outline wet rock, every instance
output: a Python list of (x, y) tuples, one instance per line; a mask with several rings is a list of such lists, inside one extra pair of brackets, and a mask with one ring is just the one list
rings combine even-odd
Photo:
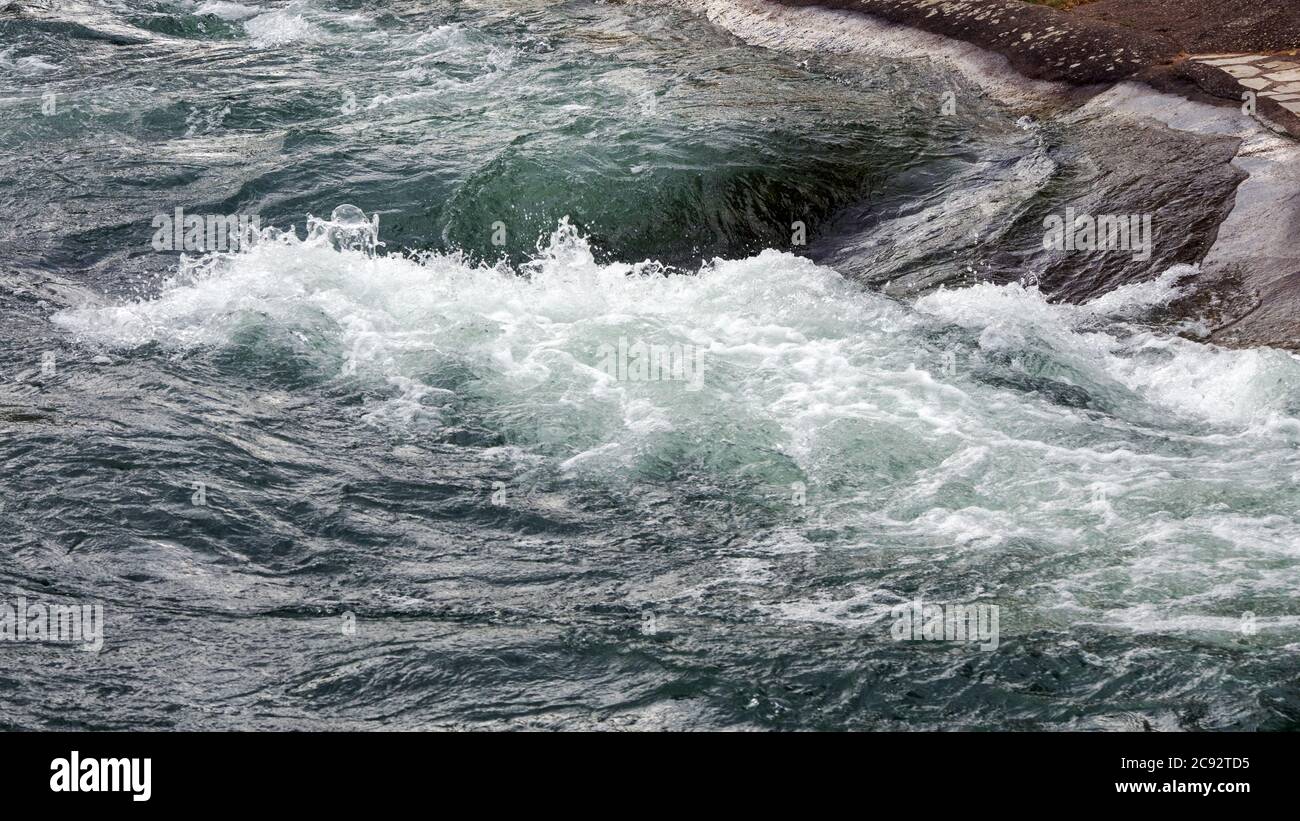
[(1005, 56), (1018, 71), (1032, 78), (1082, 84), (1110, 82), (1130, 78), (1152, 65), (1172, 62), (1180, 49), (1171, 39), (1076, 16), (1019, 0), (777, 0), (785, 5), (805, 6), (813, 5), (862, 12), (882, 19), (965, 41)]

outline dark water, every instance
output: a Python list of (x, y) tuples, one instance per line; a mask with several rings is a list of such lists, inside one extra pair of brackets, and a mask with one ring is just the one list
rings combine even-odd
[[(687, 12), (637, 4), (511, 2), (17, 3), (0, 10), (0, 375), (1, 590), (6, 598), (104, 605), (103, 650), (2, 640), (4, 725), (13, 728), (327, 728), (398, 727), (1285, 729), (1297, 724), (1300, 363), (1280, 350), (1226, 351), (1196, 342), (1196, 318), (1177, 308), (1241, 177), (1228, 164), (1235, 144), (1064, 111), (1027, 120), (931, 62), (854, 60), (756, 49)], [(1065, 207), (1156, 215), (1161, 234), (1151, 259), (1042, 251), (1042, 218)], [(191, 214), (258, 214), (266, 235), (245, 253), (186, 256), (153, 249), (154, 219), (179, 207)], [(892, 640), (892, 606), (915, 600), (999, 607), (999, 645)], [(699, 383), (610, 379), (597, 352), (622, 340), (689, 347), (703, 362)], [(357, 224), (326, 220), (343, 203), (380, 218), (378, 251)], [(948, 90), (962, 95), (959, 114), (935, 117), (936, 101)]]

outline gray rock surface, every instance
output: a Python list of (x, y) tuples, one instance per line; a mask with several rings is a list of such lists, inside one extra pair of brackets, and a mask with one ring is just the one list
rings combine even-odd
[(816, 0), (778, 0), (786, 5), (813, 5), (855, 11), (965, 41), (1005, 56), (1018, 71), (1033, 78), (1084, 84), (1116, 81), (1134, 76), (1154, 63), (1171, 62), (1179, 52), (1178, 46), (1167, 38), (1101, 22), (1018, 0)]

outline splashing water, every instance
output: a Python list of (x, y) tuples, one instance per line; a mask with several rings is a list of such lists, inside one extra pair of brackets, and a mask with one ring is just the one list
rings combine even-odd
[[(599, 265), (586, 241), (564, 223), (522, 270), (468, 265), (460, 256), (378, 257), (338, 238), (370, 224), (357, 209), (340, 208), (302, 240), (290, 233), (269, 236), (250, 252), (199, 260), (155, 300), (59, 313), (54, 321), (88, 343), (126, 350), (154, 341), (170, 348), (229, 349), (245, 338), (294, 340), (291, 381), (327, 386), (347, 381), (377, 393), (365, 418), (432, 436), (471, 425), (550, 462), (557, 486), (575, 494), (595, 486), (634, 498), (648, 487), (689, 496), (693, 485), (725, 488), (737, 502), (728, 508), (757, 563), (788, 551), (879, 551), (891, 590), (930, 587), (936, 560), (958, 578), (978, 574), (981, 589), (1019, 611), (1023, 629), (1057, 617), (1119, 625), (1157, 615), (1164, 628), (1233, 635), (1235, 617), (1206, 618), (1206, 607), (1226, 613), (1299, 582), (1294, 565), (1277, 565), (1300, 545), (1300, 524), (1283, 512), (1300, 503), (1300, 421), (1296, 417), (1300, 362), (1279, 350), (1227, 351), (1131, 324), (1183, 292), (1176, 283), (1196, 272), (1186, 268), (1077, 306), (1050, 304), (1032, 287), (986, 285), (934, 292), (909, 304), (861, 290), (829, 269), (780, 251), (706, 265), (696, 274), (667, 273), (655, 263)], [(598, 350), (621, 339), (701, 350), (702, 390), (673, 381), (619, 380), (601, 366)], [(1025, 564), (1061, 563), (1024, 590), (1013, 590)], [(807, 509), (791, 504), (789, 487), (807, 487)]]
[[(83, 25), (123, 41), (69, 44), (12, 20), (20, 45), (0, 52), (15, 101), (56, 90), (54, 114), (16, 104), (1, 128), (0, 188), (15, 210), (3, 226), (0, 360), (25, 391), (0, 402), (0, 502), (13, 544), (0, 567), (8, 585), (108, 603), (107, 653), (86, 657), (73, 681), (56, 649), (35, 648), (9, 674), (31, 693), (101, 676), (148, 698), (30, 699), (6, 719), (14, 727), (355, 728), (388, 727), (1191, 728), (1293, 729), (1300, 717), (1293, 656), (1300, 643), (1300, 361), (1277, 349), (1230, 350), (1204, 343), (1198, 317), (1170, 307), (1198, 292), (1198, 244), (1240, 182), (1223, 139), (1195, 138), (1092, 112), (1016, 111), (970, 92), (955, 117), (935, 123), (931, 102), (964, 79), (907, 53), (872, 63), (756, 49), (680, 10), (610, 3), (498, 4), (114, 3), (84, 11)], [(1162, 214), (1168, 237), (1151, 261), (1044, 256), (1039, 211), (1078, 202)], [(998, 650), (892, 640), (891, 608), (915, 600), (1000, 606)], [(264, 230), (239, 252), (180, 257), (146, 253), (150, 217), (182, 205), (193, 214), (259, 214)], [(195, 57), (242, 71), (195, 76)], [(807, 223), (809, 248), (792, 243), (793, 222)], [(61, 175), (36, 161), (60, 150)]]

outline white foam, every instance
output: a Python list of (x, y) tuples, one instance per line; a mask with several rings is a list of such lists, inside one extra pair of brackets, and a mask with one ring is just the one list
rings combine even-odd
[(48, 61), (47, 55), (29, 55), (17, 58), (13, 56), (17, 46), (13, 46), (0, 51), (0, 69), (28, 76), (44, 74), (57, 71), (59, 66)]
[(1188, 266), (1177, 266), (1154, 281), (1121, 287), (1084, 305), (1049, 304), (1036, 289), (983, 284), (960, 290), (940, 290), (917, 299), (916, 309), (950, 323), (980, 331), (980, 347), (988, 351), (1031, 352), (1038, 346), (1097, 380), (1121, 385), (1143, 398), (1150, 406), (1166, 408), (1169, 413), (1215, 423), (1265, 425), (1287, 418), (1292, 411), (1288, 392), (1300, 385), (1300, 374), (1294, 358), (1281, 351), (1266, 348), (1232, 351), (1137, 327), (1124, 334), (1094, 327), (1099, 317), (1140, 317), (1145, 310), (1165, 304), (1185, 290), (1175, 283), (1196, 271)]
[(202, 15), (213, 15), (229, 21), (237, 21), (244, 20), (262, 13), (261, 8), (227, 0), (207, 0), (196, 7), (195, 13)]
[(263, 48), (284, 45), (290, 43), (310, 43), (321, 42), (329, 38), (324, 30), (309, 19), (303, 4), (295, 3), (284, 8), (262, 13), (247, 20), (244, 24), (245, 29), (254, 44)]
[[(899, 547), (897, 562), (964, 561), (1029, 543), (1070, 551), (1147, 544), (1154, 578), (1194, 564), (1204, 578), (1223, 578), (1222, 550), (1248, 556), (1259, 542), (1300, 544), (1300, 520), (1282, 512), (1296, 493), (1300, 360), (1278, 350), (1226, 350), (1144, 328), (1141, 313), (1177, 295), (1186, 267), (1080, 306), (1049, 304), (1036, 289), (988, 284), (927, 294), (908, 305), (859, 288), (831, 270), (787, 253), (767, 251), (746, 260), (716, 260), (695, 275), (668, 275), (655, 263), (597, 263), (588, 244), (565, 224), (521, 271), (471, 265), (455, 254), (420, 260), (372, 255), (322, 222), (308, 239), (272, 231), (249, 252), (194, 261), (153, 300), (65, 309), (53, 321), (86, 344), (129, 349), (151, 341), (172, 349), (236, 346), (252, 330), (287, 343), (326, 380), (368, 386), (370, 420), (410, 431), (465, 422), (502, 432), (517, 447), (556, 455), (566, 476), (616, 487), (658, 474), (664, 464), (688, 464), (722, 484), (769, 483), (771, 495), (787, 497), (793, 477), (808, 483), (808, 517), (756, 537), (751, 552), (764, 557), (807, 551), (812, 532)], [(642, 382), (616, 379), (598, 366), (598, 347), (620, 339), (696, 346), (705, 353), (701, 390), (674, 381)], [(765, 611), (772, 617), (876, 624), (880, 609), (821, 599), (791, 602)], [(1204, 516), (1169, 516), (1169, 507), (1224, 493), (1274, 496), (1280, 506), (1253, 514), (1207, 509)], [(1006, 387), (1020, 377), (1084, 389), (1107, 409), (1096, 413), (1056, 403), (1043, 390)], [(1089, 570), (1060, 579), (1052, 607), (1088, 595), (1102, 581)], [(764, 583), (758, 563), (735, 568), (744, 584)], [(1300, 583), (1291, 570), (1266, 585)], [(1184, 616), (1174, 593), (1165, 610)], [(272, 355), (261, 341), (252, 355)], [(1126, 593), (1114, 606), (1132, 606)]]

